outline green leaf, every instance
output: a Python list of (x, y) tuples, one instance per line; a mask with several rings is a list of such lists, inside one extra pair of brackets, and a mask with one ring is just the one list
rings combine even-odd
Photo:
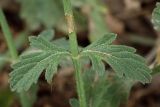
[(99, 105), (99, 107), (103, 107), (106, 103), (107, 107), (119, 107), (121, 103), (126, 103), (129, 95), (130, 90), (133, 84), (134, 83), (128, 80), (126, 81), (123, 79), (119, 78), (115, 76), (116, 77), (112, 77), (111, 81), (106, 85), (108, 86), (106, 90), (102, 90), (104, 91), (103, 94), (104, 92), (103, 97), (103, 99)]
[(20, 4), (21, 5), (21, 9), (20, 14), (22, 18), (26, 21), (28, 28), (31, 28), (29, 29), (34, 30), (38, 28), (42, 25), (43, 25), (47, 28), (50, 28), (57, 25), (57, 24), (63, 16), (63, 11), (62, 4), (60, 0), (17, 0)]
[(109, 30), (107, 26), (104, 22), (105, 22), (105, 19), (102, 12), (98, 11), (100, 10), (96, 8), (100, 8), (96, 5), (98, 4), (94, 5), (94, 9), (95, 10), (91, 11), (90, 16), (90, 18), (92, 22), (91, 22), (93, 25), (94, 26), (90, 28), (90, 37), (89, 35), (90, 41), (95, 41), (96, 40), (105, 34), (109, 32)]
[(79, 107), (79, 101), (76, 99), (70, 99), (70, 103), (71, 107)]
[(40, 37), (41, 37), (49, 41), (53, 39), (54, 37), (54, 31), (50, 29), (48, 30), (46, 30), (42, 32), (39, 36)]
[[(43, 71), (44, 70), (46, 69), (45, 77), (49, 83), (51, 81), (54, 74), (56, 73), (58, 64), (60, 59), (60, 57), (68, 56), (69, 54), (69, 52), (62, 48), (57, 46), (43, 37), (41, 36), (37, 36), (39, 37), (30, 37), (30, 45), (35, 48), (39, 50), (37, 51), (33, 51), (29, 53), (24, 54), (20, 56), (20, 61), (13, 65), (12, 68), (14, 69), (13, 72), (10, 73), (10, 85), (12, 90), (15, 91), (21, 92), (21, 91), (25, 90), (25, 91), (29, 89), (33, 83), (37, 83), (39, 77)], [(44, 31), (41, 35), (46, 34), (50, 35), (53, 33), (46, 32), (45, 34)]]
[(90, 45), (85, 48), (87, 49), (90, 48), (88, 49), (94, 48), (98, 46), (103, 46), (109, 44), (110, 44), (116, 39), (116, 35), (112, 33), (109, 33), (109, 34), (102, 37), (96, 41), (94, 42)]
[[(8, 63), (12, 62), (11, 57), (10, 59), (10, 55), (8, 51), (4, 52), (6, 53), (0, 54), (0, 72), (4, 66)], [(26, 37), (25, 33), (20, 33), (15, 40), (15, 42), (14, 40), (17, 50), (23, 46), (26, 42)]]
[(85, 72), (84, 72), (83, 76), (83, 80), (88, 82), (84, 82), (86, 95), (87, 99), (88, 107), (119, 107), (120, 103), (126, 103), (131, 88), (134, 82), (129, 80), (126, 81), (125, 79), (119, 77), (109, 73), (104, 73), (104, 75), (98, 78), (97, 77), (95, 74), (95, 71), (90, 70)]
[(105, 66), (104, 65), (100, 58), (97, 56), (91, 55), (90, 53), (90, 56), (89, 56), (91, 60), (92, 64), (92, 69), (96, 71), (99, 76), (100, 76), (104, 75), (105, 70)]
[(26, 92), (22, 92), (18, 94), (20, 102), (22, 107), (32, 107), (35, 101), (36, 101), (37, 95), (36, 97), (38, 86), (39, 85), (34, 85)]
[(89, 7), (93, 8), (92, 11), (90, 11), (89, 15), (88, 15), (90, 23), (92, 23), (89, 30), (90, 30), (89, 33), (89, 38), (91, 42), (92, 42), (98, 39), (104, 35), (105, 34), (109, 32), (109, 31), (108, 27), (106, 23), (103, 22), (105, 22), (105, 18), (104, 15), (106, 12), (106, 8), (101, 1), (97, 0), (86, 0), (87, 3), (85, 3), (89, 5)]
[(127, 58), (123, 58), (115, 56), (116, 55), (112, 55), (108, 57), (106, 57), (105, 61), (108, 62), (108, 63), (120, 77), (124, 76), (128, 78), (130, 78), (134, 80), (138, 80), (142, 82), (143, 83), (150, 82), (151, 75), (148, 74), (151, 72), (149, 68), (148, 70), (148, 68), (144, 63), (140, 62), (137, 60), (127, 56)]
[(156, 7), (153, 12), (152, 15), (153, 24), (154, 24), (157, 29), (160, 29), (160, 3), (158, 3), (157, 2)]
[(81, 7), (82, 5), (86, 4), (86, 0), (71, 0), (72, 5), (77, 7)]
[(69, 50), (69, 43), (67, 39), (65, 38), (62, 38), (54, 40), (54, 42), (52, 42), (58, 46), (62, 47), (68, 50)]
[[(87, 56), (91, 59), (93, 64), (93, 68), (97, 68), (98, 65), (99, 69), (101, 70), (103, 69), (103, 67), (102, 60), (108, 63), (113, 69), (117, 74), (118, 76), (123, 77), (129, 78), (133, 80), (139, 81), (143, 83), (147, 83), (151, 81), (151, 74), (150, 76), (151, 71), (147, 66), (145, 63), (145, 60), (140, 56), (136, 54), (135, 53), (136, 50), (133, 48), (127, 46), (119, 45), (111, 45), (116, 36), (113, 34), (109, 34), (107, 35), (106, 35), (99, 40), (85, 48), (80, 54), (82, 55), (80, 56)], [(101, 68), (99, 65), (101, 64), (102, 65)], [(93, 57), (94, 55), (94, 59)]]
[(48, 83), (51, 83), (52, 81), (53, 75), (56, 74), (57, 70), (57, 67), (60, 60), (62, 56), (60, 55), (58, 56), (57, 56), (54, 58), (53, 59), (46, 70), (45, 77), (46, 78)]

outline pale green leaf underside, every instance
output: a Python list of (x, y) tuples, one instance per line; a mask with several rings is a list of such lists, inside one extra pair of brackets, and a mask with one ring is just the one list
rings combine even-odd
[(36, 52), (34, 52), (26, 54), (20, 56), (20, 61), (13, 65), (12, 68), (14, 69), (13, 72), (10, 73), (10, 85), (12, 90), (15, 91), (15, 90), (19, 92), (29, 89), (33, 83), (37, 83), (39, 77), (43, 71), (44, 70), (46, 69), (45, 76), (47, 81), (50, 82), (52, 81), (52, 78), (55, 73), (56, 73), (58, 64), (61, 57), (68, 56), (69, 54), (69, 52), (60, 47), (59, 47), (45, 39), (44, 38), (42, 34), (48, 34), (50, 35), (54, 33), (49, 32), (47, 33), (42, 32), (40, 35), (42, 36), (34, 37), (30, 37), (30, 45), (39, 50)]
[(103, 70), (104, 69), (103, 67), (102, 60), (108, 63), (113, 69), (117, 74), (117, 75), (121, 77), (123, 76), (127, 78), (129, 78), (133, 80), (140, 81), (143, 83), (147, 83), (150, 82), (151, 78), (150, 72), (152, 71), (146, 66), (145, 61), (141, 56), (135, 54), (136, 49), (127, 46), (117, 45), (111, 45), (116, 36), (112, 34), (107, 34), (109, 35), (106, 35), (99, 40), (98, 40), (93, 44), (90, 45), (81, 52), (81, 56), (87, 56), (91, 59), (93, 68), (95, 68), (94, 70), (98, 70), (96, 68), (99, 68), (99, 70)]

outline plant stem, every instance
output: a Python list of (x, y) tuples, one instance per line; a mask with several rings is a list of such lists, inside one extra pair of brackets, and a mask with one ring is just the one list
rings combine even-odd
[(81, 64), (78, 57), (79, 53), (77, 39), (76, 33), (74, 25), (74, 21), (72, 9), (71, 2), (70, 0), (63, 0), (63, 1), (65, 16), (67, 22), (69, 37), (70, 49), (73, 57), (72, 58), (74, 66), (76, 73), (75, 72), (76, 82), (77, 88), (79, 100), (79, 103), (80, 107), (87, 107), (86, 100), (86, 98), (85, 93), (83, 80), (81, 72)]
[(0, 20), (1, 28), (4, 34), (4, 36), (5, 38), (10, 52), (12, 60), (15, 60), (13, 61), (17, 60), (18, 56), (14, 43), (12, 35), (9, 29), (9, 27), (3, 12), (1, 8), (0, 9)]
[[(0, 9), (0, 22), (1, 28), (4, 34), (5, 39), (7, 43), (11, 57), (13, 62), (17, 62), (16, 61), (18, 58), (18, 53), (16, 49), (16, 47), (14, 43), (13, 37), (9, 28), (7, 21), (3, 12), (1, 8)], [(28, 93), (23, 92), (22, 91), (19, 95), (22, 106), (23, 107), (31, 107), (31, 102), (30, 102), (28, 97), (27, 94)]]

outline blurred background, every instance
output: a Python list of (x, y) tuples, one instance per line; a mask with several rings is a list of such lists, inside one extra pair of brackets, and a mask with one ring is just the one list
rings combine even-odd
[[(114, 44), (119, 44), (124, 45), (131, 46), (137, 49), (137, 53), (145, 57), (147, 63), (151, 69), (155, 70), (153, 77), (152, 83), (144, 85), (137, 83), (133, 86), (129, 92), (129, 97), (127, 101), (122, 103), (120, 102), (120, 107), (160, 107), (160, 77), (157, 72), (160, 71), (160, 42), (158, 42), (160, 38), (160, 33), (159, 31), (152, 22), (152, 14), (153, 10), (156, 6), (156, 3), (160, 0), (71, 0), (72, 2), (75, 19), (79, 45), (84, 47), (101, 37), (105, 34), (109, 32), (113, 32), (119, 35)], [(62, 0), (0, 0), (0, 7), (3, 9), (11, 31), (12, 32), (18, 53), (20, 54), (27, 49), (29, 45), (28, 40), (28, 36), (33, 35), (37, 35), (42, 31), (48, 28), (54, 29), (55, 33), (54, 39), (60, 39), (59, 44), (66, 44), (65, 40), (67, 39), (67, 30), (63, 11)], [(26, 95), (20, 97), (17, 93), (10, 91), (8, 80), (9, 76), (8, 75), (12, 70), (10, 66), (10, 57), (8, 51), (7, 45), (1, 30), (0, 31), (0, 107), (29, 107), (25, 101), (28, 100), (33, 106), (31, 107), (69, 107), (69, 98), (77, 98), (75, 87), (75, 82), (73, 74), (73, 67), (68, 65), (68, 66), (59, 69), (59, 73), (54, 77), (53, 84), (49, 85), (44, 79), (43, 75), (39, 78), (38, 86), (33, 87)], [(106, 107), (116, 107), (114, 106), (103, 106)], [(23, 100), (19, 98), (24, 97)], [(126, 87), (124, 83), (124, 87)]]

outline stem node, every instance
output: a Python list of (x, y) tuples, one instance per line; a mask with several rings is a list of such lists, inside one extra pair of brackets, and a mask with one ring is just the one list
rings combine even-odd
[(79, 103), (80, 107), (87, 107), (86, 100), (86, 98), (85, 93), (83, 80), (81, 72), (81, 64), (79, 60), (79, 53), (77, 39), (74, 23), (73, 13), (72, 10), (71, 1), (69, 0), (63, 0), (63, 1), (65, 16), (67, 22), (69, 37), (70, 48), (72, 56), (73, 63), (75, 70), (75, 74), (76, 80), (77, 90), (79, 99)]

